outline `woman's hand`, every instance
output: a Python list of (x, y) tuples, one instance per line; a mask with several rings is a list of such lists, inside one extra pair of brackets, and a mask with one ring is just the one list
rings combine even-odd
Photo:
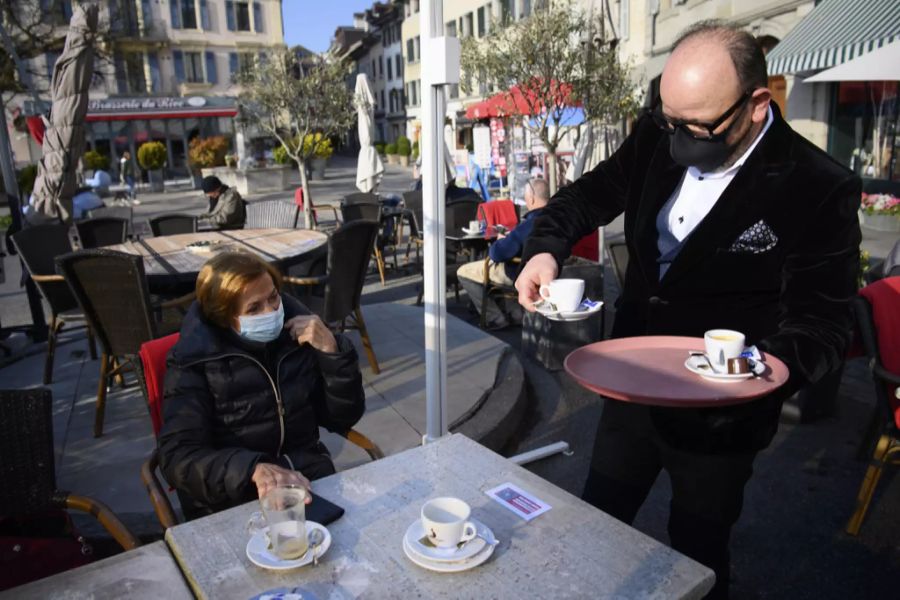
[[(277, 465), (266, 463), (257, 463), (251, 479), (257, 488), (259, 498), (264, 497), (268, 492), (277, 487), (287, 486), (291, 485), (304, 487), (309, 493), (311, 490), (311, 483), (299, 472), (283, 468)], [(307, 495), (305, 504), (311, 503), (311, 496)]]
[(300, 345), (307, 343), (320, 352), (331, 353), (337, 352), (337, 342), (331, 332), (318, 316), (312, 315), (305, 315), (303, 316), (297, 316), (289, 320), (285, 323), (284, 327), (289, 330), (291, 336), (298, 341)]

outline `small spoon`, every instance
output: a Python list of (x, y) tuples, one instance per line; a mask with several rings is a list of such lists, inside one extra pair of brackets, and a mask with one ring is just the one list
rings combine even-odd
[(313, 554), (313, 563), (314, 567), (317, 566), (318, 558), (317, 552), (318, 546), (324, 541), (324, 535), (320, 529), (312, 529), (308, 534), (308, 542), (310, 546), (310, 550)]

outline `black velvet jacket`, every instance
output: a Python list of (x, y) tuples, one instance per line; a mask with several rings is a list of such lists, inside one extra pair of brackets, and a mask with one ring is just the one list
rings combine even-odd
[[(711, 328), (729, 328), (745, 332), (748, 344), (755, 344), (786, 362), (791, 372), (791, 382), (775, 396), (741, 406), (717, 409), (652, 409), (653, 421), (666, 439), (678, 447), (702, 451), (746, 451), (766, 447), (774, 434), (782, 400), (802, 385), (817, 380), (840, 364), (848, 343), (851, 320), (848, 299), (855, 294), (861, 236), (857, 216), (861, 193), (861, 180), (786, 125), (773, 103), (774, 122), (704, 220), (693, 231), (663, 278), (659, 279), (656, 218), (686, 171), (670, 158), (668, 137), (646, 117), (638, 121), (634, 131), (611, 158), (556, 194), (538, 219), (524, 250), (523, 262), (544, 251), (563, 261), (574, 243), (597, 226), (606, 224), (624, 212), (624, 231), (630, 257), (623, 290), (617, 304), (613, 336), (668, 335), (700, 336)], [(761, 223), (768, 233), (765, 241), (746, 235)]]
[[(180, 339), (169, 354), (164, 385), (164, 421), (159, 440), (160, 465), (164, 476), (179, 492), (185, 514), (188, 518), (221, 510), (256, 498), (256, 488), (250, 479), (257, 463), (266, 462), (296, 469), (311, 479), (334, 472), (327, 450), (319, 442), (318, 427), (341, 432), (348, 430), (360, 419), (365, 409), (365, 398), (356, 352), (349, 340), (337, 335), (338, 353), (320, 353), (308, 345), (300, 346), (285, 331), (273, 342), (263, 344), (245, 341), (235, 333), (205, 321), (196, 302), (185, 317)], [(310, 312), (293, 297), (282, 295), (286, 320)]]

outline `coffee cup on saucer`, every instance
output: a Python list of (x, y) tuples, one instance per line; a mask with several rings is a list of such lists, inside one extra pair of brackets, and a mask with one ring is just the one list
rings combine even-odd
[(425, 531), (425, 535), (429, 542), (438, 548), (455, 548), (458, 544), (466, 542), (476, 537), (477, 531), (475, 524), (469, 521), (471, 510), (468, 504), (460, 499), (451, 497), (443, 497), (430, 500), (421, 508), (421, 521)]
[[(724, 329), (714, 329), (706, 332), (704, 336), (706, 355), (713, 370), (719, 373), (729, 373), (729, 360), (739, 358), (745, 347), (745, 335), (737, 331)], [(743, 372), (749, 372), (749, 367)]]
[(576, 310), (581, 303), (584, 295), (585, 282), (581, 279), (556, 279), (547, 284), (540, 286), (539, 293), (542, 299), (554, 305), (559, 312), (572, 312)]
[(481, 222), (477, 220), (470, 220), (468, 223), (468, 231), (472, 232), (476, 232), (481, 230)]

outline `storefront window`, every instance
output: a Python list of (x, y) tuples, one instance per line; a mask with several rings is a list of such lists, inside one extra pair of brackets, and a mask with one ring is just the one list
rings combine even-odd
[(837, 90), (829, 152), (836, 160), (863, 176), (881, 179), (900, 179), (896, 163), (899, 150), (897, 136), (898, 82), (842, 82), (837, 84)]

